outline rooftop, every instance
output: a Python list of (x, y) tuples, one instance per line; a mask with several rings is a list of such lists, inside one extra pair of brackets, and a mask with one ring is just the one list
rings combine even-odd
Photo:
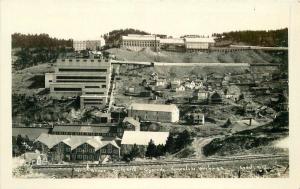
[(119, 148), (114, 139), (112, 139), (108, 140), (100, 136), (78, 136), (62, 135), (42, 134), (34, 141), (36, 142), (38, 141), (42, 143), (48, 147), (49, 148), (51, 148), (56, 145), (62, 142), (70, 147), (71, 149), (72, 150), (85, 143), (89, 144), (97, 150), (107, 145), (108, 144), (110, 144), (118, 148)]
[(110, 126), (103, 127), (103, 126), (71, 126), (54, 126), (52, 132), (64, 132), (69, 133), (73, 132), (78, 133), (108, 133), (110, 130)]
[(164, 104), (146, 104), (138, 103), (134, 103), (128, 108), (135, 110), (141, 110), (152, 111), (169, 112), (177, 111), (178, 109), (176, 105), (172, 104), (168, 105)]
[(212, 38), (185, 38), (185, 41), (188, 42), (193, 42), (208, 43), (213, 43), (216, 41)]
[(124, 131), (124, 133), (121, 144), (130, 145), (135, 145), (133, 144), (142, 145), (148, 145), (151, 139), (153, 140), (154, 144), (159, 145), (157, 144), (161, 144), (165, 145), (168, 137), (169, 136), (169, 132), (159, 132), (133, 131)]
[(161, 39), (158, 37), (153, 36), (155, 35), (138, 35), (130, 34), (127, 36), (122, 36), (122, 40), (155, 40), (159, 41)]

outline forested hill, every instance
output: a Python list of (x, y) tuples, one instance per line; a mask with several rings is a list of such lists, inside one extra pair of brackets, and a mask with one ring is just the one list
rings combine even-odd
[(217, 37), (217, 41), (230, 41), (234, 44), (238, 44), (241, 43), (246, 45), (261, 46), (272, 46), (276, 47), (278, 46), (287, 47), (288, 45), (288, 28), (284, 28), (284, 29), (275, 30), (271, 30), (265, 31), (266, 30), (252, 31), (237, 31), (225, 32), (220, 34), (214, 33), (212, 36)]
[(72, 47), (73, 45), (73, 40), (71, 39), (66, 40), (64, 39), (59, 39), (50, 37), (48, 34), (27, 34), (16, 33), (12, 34), (12, 48), (19, 48), (17, 47), (24, 48), (55, 48), (68, 47)]
[(146, 35), (150, 33), (147, 33), (147, 32), (135, 29), (130, 28), (128, 29), (124, 29), (114, 30), (110, 32), (109, 33), (104, 35), (104, 37), (106, 44), (110, 45), (110, 46), (114, 47), (118, 46), (121, 39), (121, 36), (131, 34), (137, 34)]
[(14, 69), (18, 70), (22, 69), (39, 64), (55, 61), (59, 55), (65, 55), (68, 51), (72, 51), (73, 42), (70, 38), (69, 40), (53, 38), (46, 34), (27, 34), (13, 33), (12, 36), (12, 65)]

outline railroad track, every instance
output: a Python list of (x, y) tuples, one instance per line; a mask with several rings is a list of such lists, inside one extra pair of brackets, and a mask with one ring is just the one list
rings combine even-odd
[[(159, 166), (159, 165), (163, 166), (172, 165), (193, 164), (213, 163), (224, 162), (240, 161), (251, 160), (273, 159), (276, 158), (288, 158), (288, 155), (248, 155), (247, 156), (243, 156), (221, 157), (212, 157), (205, 159), (200, 160), (198, 159), (193, 159), (171, 160), (157, 161), (145, 162), (123, 163), (122, 162), (111, 164), (88, 164), (89, 168), (97, 167), (98, 168), (122, 167), (127, 166), (125, 167), (136, 166)], [(32, 168), (35, 169), (50, 169), (48, 168), (55, 169), (60, 169), (83, 168), (87, 167), (87, 164), (76, 164), (72, 165), (68, 164), (55, 164), (51, 165), (33, 165)]]

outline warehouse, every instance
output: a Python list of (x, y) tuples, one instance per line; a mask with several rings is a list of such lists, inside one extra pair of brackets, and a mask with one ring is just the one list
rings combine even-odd
[(177, 106), (173, 104), (168, 105), (162, 104), (149, 104), (133, 103), (128, 109), (128, 117), (132, 117), (139, 120), (146, 121), (166, 122), (178, 122), (179, 120), (179, 110)]

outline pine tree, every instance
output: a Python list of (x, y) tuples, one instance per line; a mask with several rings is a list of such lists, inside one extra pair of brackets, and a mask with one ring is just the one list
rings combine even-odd
[(174, 138), (172, 134), (170, 134), (167, 139), (165, 147), (166, 152), (170, 153), (174, 153), (175, 151), (175, 149), (176, 147)]
[(153, 140), (151, 139), (149, 143), (148, 144), (146, 152), (146, 157), (155, 157), (156, 155), (157, 150), (156, 145), (155, 145)]

